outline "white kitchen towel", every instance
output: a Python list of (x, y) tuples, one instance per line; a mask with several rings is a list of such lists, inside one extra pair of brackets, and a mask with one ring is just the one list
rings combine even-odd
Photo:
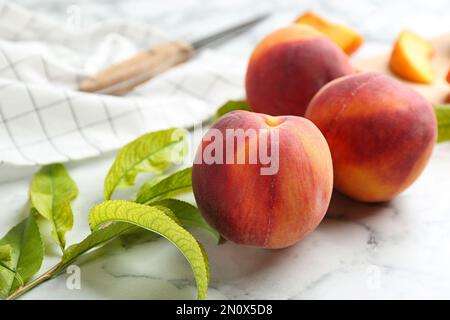
[(243, 64), (213, 52), (206, 52), (194, 59), (161, 75), (124, 97), (82, 93), (77, 91), (79, 80), (129, 56), (141, 50), (167, 41), (169, 37), (154, 29), (144, 25), (118, 21), (103, 23), (85, 30), (75, 30), (66, 22), (57, 22), (8, 2), (2, 2), (0, 6), (0, 167), (34, 166), (56, 162), (64, 162), (96, 156), (118, 148), (134, 138), (145, 132), (172, 127), (189, 127), (210, 117), (224, 101), (243, 97)]

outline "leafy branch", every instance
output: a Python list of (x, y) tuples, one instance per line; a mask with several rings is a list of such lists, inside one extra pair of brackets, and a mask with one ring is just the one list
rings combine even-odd
[[(30, 195), (31, 209), (28, 217), (8, 232), (0, 241), (0, 295), (9, 300), (17, 298), (44, 282), (57, 276), (81, 256), (123, 235), (140, 229), (147, 230), (165, 238), (177, 247), (190, 263), (196, 280), (199, 299), (205, 299), (209, 281), (209, 269), (207, 256), (202, 246), (185, 228), (189, 227), (200, 228), (212, 235), (216, 241), (220, 240), (219, 234), (207, 224), (196, 207), (186, 202), (170, 198), (174, 195), (191, 190), (191, 167), (166, 176), (160, 176), (140, 188), (135, 201), (117, 200), (109, 200), (116, 189), (120, 187), (129, 187), (133, 185), (138, 174), (142, 172), (164, 173), (172, 164), (179, 161), (186, 155), (185, 131), (181, 129), (169, 129), (146, 134), (129, 143), (120, 150), (105, 179), (104, 186), (105, 201), (94, 207), (89, 214), (91, 233), (81, 242), (66, 247), (65, 234), (73, 228), (73, 217), (71, 202), (75, 200), (78, 194), (78, 188), (62, 164), (46, 165), (34, 175), (30, 187)], [(54, 241), (61, 249), (62, 255), (59, 263), (32, 280), (35, 274), (39, 272), (45, 255), (41, 232), (35, 219), (41, 216), (50, 224)]]

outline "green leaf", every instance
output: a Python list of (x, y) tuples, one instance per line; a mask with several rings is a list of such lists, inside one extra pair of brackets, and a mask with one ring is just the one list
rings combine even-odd
[[(115, 222), (102, 228), (95, 230), (82, 241), (67, 248), (64, 253), (61, 264), (58, 269), (62, 271), (64, 269), (83, 254), (93, 249), (103, 245), (119, 236), (125, 236), (131, 239), (135, 238), (139, 239), (141, 228), (136, 227), (128, 223)], [(167, 214), (186, 227), (193, 227), (205, 230), (212, 235), (217, 242), (219, 242), (220, 236), (217, 231), (208, 225), (201, 215), (196, 207), (186, 202), (173, 199), (166, 199), (153, 203)], [(139, 237), (133, 237), (134, 234), (139, 234)]]
[(441, 142), (448, 141), (450, 140), (450, 104), (448, 104), (444, 105), (438, 106), (434, 108), (437, 120), (438, 128), (438, 134), (437, 143)]
[(136, 227), (127, 223), (114, 223), (93, 231), (83, 240), (80, 243), (69, 246), (65, 251), (61, 262), (58, 268), (59, 272), (63, 270), (80, 256), (85, 253), (108, 242), (130, 230)]
[(165, 207), (171, 210), (175, 214), (177, 218), (184, 227), (192, 227), (204, 230), (208, 232), (215, 240), (218, 244), (221, 238), (219, 233), (207, 223), (199, 211), (198, 208), (184, 201), (173, 199), (165, 199), (160, 201), (154, 202), (150, 205), (157, 205)]
[(105, 199), (110, 199), (112, 194), (117, 187), (127, 187), (133, 185), (136, 177), (139, 172), (149, 172), (154, 171), (159, 172), (167, 168), (168, 163), (178, 160), (185, 155), (185, 131), (181, 129), (176, 129), (171, 129), (153, 132), (144, 135), (129, 143), (120, 150), (104, 181), (104, 191)]
[(12, 251), (12, 247), (8, 244), (6, 245), (4, 245), (0, 246), (0, 262), (1, 262), (5, 263), (10, 262), (11, 258)]
[(216, 113), (211, 120), (211, 123), (214, 122), (226, 113), (237, 110), (242, 110), (251, 111), (250, 107), (247, 101), (245, 100), (230, 100), (220, 107)]
[[(4, 245), (0, 246), (0, 270), (5, 270), (10, 273), (13, 277), (17, 278), (21, 286), (22, 284), (23, 286), (23, 280), (21, 279), (19, 274), (15, 274), (17, 273), (10, 267), (10, 263), (12, 258), (12, 247), (9, 245)], [(3, 288), (7, 286), (8, 279), (5, 279), (4, 275), (0, 272), (0, 288)]]
[(130, 230), (130, 231), (120, 235), (120, 243), (121, 247), (125, 248), (129, 248), (135, 245), (140, 244), (146, 243), (159, 239), (160, 237), (158, 234), (154, 233), (148, 232), (148, 230), (138, 227), (133, 227), (135, 228)]
[[(14, 273), (15, 273), (15, 271), (11, 269), (9, 265), (11, 260), (12, 252), (12, 247), (9, 245), (3, 245), (1, 246), (0, 247), (0, 271), (2, 268)], [(0, 275), (1, 277), (1, 273)], [(1, 288), (1, 284), (0, 286)]]
[(199, 299), (205, 299), (209, 281), (209, 269), (206, 255), (202, 247), (193, 236), (170, 217), (164, 211), (159, 208), (121, 200), (106, 201), (98, 205), (91, 210), (89, 217), (90, 227), (94, 230), (108, 222), (126, 222), (141, 227), (158, 234), (164, 237), (173, 243), (184, 255), (190, 264), (195, 276)]
[(156, 182), (157, 183), (152, 182), (144, 184), (139, 190), (137, 195), (136, 202), (144, 204), (148, 203), (157, 199), (160, 199), (187, 191), (189, 191), (192, 187), (192, 168), (186, 168), (186, 169), (176, 172)]
[(70, 204), (78, 195), (78, 188), (62, 164), (54, 164), (45, 166), (39, 171), (35, 175), (32, 181), (30, 189), (30, 196), (32, 205), (36, 210), (40, 214), (52, 224), (52, 233), (54, 238), (63, 251), (66, 243), (65, 236), (66, 232), (71, 230), (73, 226), (73, 214)]
[(0, 284), (0, 295), (7, 296), (13, 292), (31, 278), (34, 274), (38, 272), (42, 263), (44, 255), (44, 247), (37, 224), (33, 215), (28, 215), (30, 216), (11, 229), (0, 241), (0, 246), (7, 245), (11, 247), (11, 255), (8, 267), (16, 273), (15, 275), (8, 270), (0, 270), (0, 275), (3, 280)]

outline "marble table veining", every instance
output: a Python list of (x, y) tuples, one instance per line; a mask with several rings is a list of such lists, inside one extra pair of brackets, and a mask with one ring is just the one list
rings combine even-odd
[[(229, 242), (217, 247), (205, 234), (197, 233), (207, 250), (211, 265), (211, 285), (208, 295), (210, 299), (356, 299), (450, 298), (450, 200), (448, 194), (450, 187), (450, 144), (444, 143), (436, 147), (429, 165), (415, 184), (389, 203), (371, 204), (357, 203), (339, 195), (334, 195), (327, 217), (313, 234), (295, 246), (283, 250), (271, 251), (239, 246)], [(190, 0), (147, 1), (143, 0), (83, 1), (20, 0), (15, 2), (64, 20), (69, 6), (75, 5), (81, 8), (83, 27), (107, 18), (132, 19), (157, 26), (174, 35), (191, 39), (203, 34), (206, 26), (217, 26), (241, 15), (270, 10), (272, 17), (251, 31), (216, 49), (243, 59), (247, 58), (258, 39), (271, 30), (290, 21), (304, 9), (313, 9), (335, 20), (342, 20), (360, 30), (366, 38), (366, 44), (355, 58), (390, 49), (391, 43), (399, 31), (405, 28), (415, 30), (426, 36), (433, 36), (448, 30), (450, 18), (450, 6), (447, 0), (371, 1), (303, 1), (281, 0), (272, 1), (250, 0), (246, 1), (228, 0), (212, 1)], [(141, 242), (131, 247), (124, 242), (117, 241), (79, 261), (81, 269), (81, 289), (72, 288), (68, 283), (70, 275), (65, 274), (42, 285), (24, 296), (25, 299), (187, 299), (195, 298), (195, 286), (191, 270), (183, 257), (165, 240)], [(74, 206), (75, 228), (68, 236), (69, 244), (81, 240), (89, 231), (87, 217), (90, 207), (102, 200), (102, 182), (115, 154), (109, 154), (102, 157), (69, 164), (69, 169), (80, 188), (80, 195)], [(22, 218), (31, 172), (22, 172), (24, 178), (0, 185), (0, 235)], [(49, 256), (43, 270), (57, 262), (57, 253), (48, 250)]]

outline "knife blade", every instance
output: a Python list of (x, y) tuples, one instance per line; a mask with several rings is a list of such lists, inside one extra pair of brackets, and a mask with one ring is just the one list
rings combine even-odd
[(217, 42), (228, 39), (228, 38), (236, 36), (242, 32), (246, 31), (250, 28), (262, 21), (266, 19), (270, 14), (264, 13), (248, 20), (227, 28), (211, 35), (206, 36), (200, 39), (195, 40), (191, 44), (195, 51), (205, 47)]

